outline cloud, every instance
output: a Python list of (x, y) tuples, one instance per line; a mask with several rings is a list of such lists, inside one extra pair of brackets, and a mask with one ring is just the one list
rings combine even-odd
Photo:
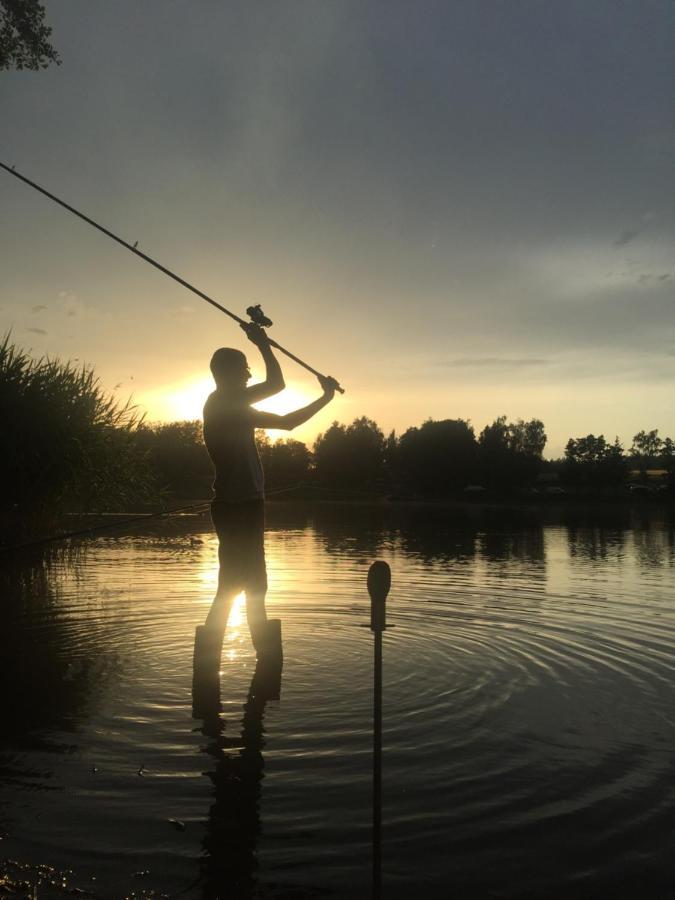
[(86, 315), (92, 311), (92, 307), (87, 306), (84, 302), (79, 299), (76, 294), (68, 291), (61, 291), (58, 296), (61, 301), (62, 305), (67, 317), (74, 317)]
[(656, 275), (651, 273), (643, 273), (637, 278), (637, 283), (642, 287), (657, 283), (662, 283), (670, 278), (670, 273), (665, 273), (660, 275)]
[(32, 327), (30, 328), (24, 329), (29, 332), (42, 335), (46, 335), (48, 332), (45, 330), (40, 328)]
[(621, 234), (614, 242), (614, 246), (619, 247), (623, 246), (627, 244), (639, 235), (639, 230), (631, 230), (625, 229)]
[(32, 307), (31, 312), (33, 313), (37, 313), (44, 310), (48, 309), (49, 308), (45, 305), (37, 305)]
[(444, 364), (450, 367), (465, 368), (473, 367), (488, 368), (517, 368), (535, 366), (543, 366), (548, 365), (549, 361), (545, 359), (535, 358), (512, 358), (490, 357), (482, 357), (480, 358), (461, 358), (448, 361)]

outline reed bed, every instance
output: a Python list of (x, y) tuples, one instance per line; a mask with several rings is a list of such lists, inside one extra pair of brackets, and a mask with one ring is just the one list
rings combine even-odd
[(147, 454), (140, 452), (136, 435), (143, 418), (130, 402), (121, 405), (103, 391), (92, 367), (46, 357), (35, 359), (11, 342), (9, 334), (0, 342), (0, 422), (4, 425), (0, 433), (0, 464), (4, 485), (0, 523), (0, 539), (6, 544), (21, 540), (56, 524), (66, 513), (116, 510), (128, 508), (131, 502), (152, 499), (153, 481)]

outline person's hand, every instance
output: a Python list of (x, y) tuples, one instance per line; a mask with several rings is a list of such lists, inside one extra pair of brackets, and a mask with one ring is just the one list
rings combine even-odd
[(239, 325), (244, 331), (250, 341), (260, 348), (269, 346), (269, 339), (267, 334), (263, 328), (253, 323), (248, 323), (244, 322)]
[(330, 376), (319, 375), (317, 376), (325, 396), (333, 397), (337, 388), (339, 387), (339, 383), (335, 379)]

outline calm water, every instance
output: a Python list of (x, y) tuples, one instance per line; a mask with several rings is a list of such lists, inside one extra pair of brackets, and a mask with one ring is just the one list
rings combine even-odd
[(349, 507), (301, 508), (271, 504), (268, 525), (269, 613), (283, 620), (285, 660), (279, 700), (248, 697), (255, 664), (241, 604), (236, 605), (223, 652), (220, 709), (193, 719), (191, 692), (193, 629), (205, 616), (216, 578), (216, 544), (207, 517), (192, 517), (86, 542), (72, 559), (56, 559), (50, 568), (6, 568), (3, 585), (2, 740), (0, 760), (0, 857), (56, 867), (72, 885), (104, 897), (143, 896), (301, 898), (369, 896), (371, 856), (372, 636), (368, 630), (367, 567), (377, 557), (390, 562), (393, 579), (384, 649), (383, 897), (544, 897), (675, 896), (672, 841), (675, 807), (675, 690), (675, 531), (666, 514), (473, 511), (383, 510)]

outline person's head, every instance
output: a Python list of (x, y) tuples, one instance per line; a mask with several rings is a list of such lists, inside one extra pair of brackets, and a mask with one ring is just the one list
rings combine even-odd
[(220, 348), (214, 352), (210, 364), (211, 371), (217, 386), (231, 389), (244, 388), (251, 376), (246, 357), (241, 351), (231, 348)]

